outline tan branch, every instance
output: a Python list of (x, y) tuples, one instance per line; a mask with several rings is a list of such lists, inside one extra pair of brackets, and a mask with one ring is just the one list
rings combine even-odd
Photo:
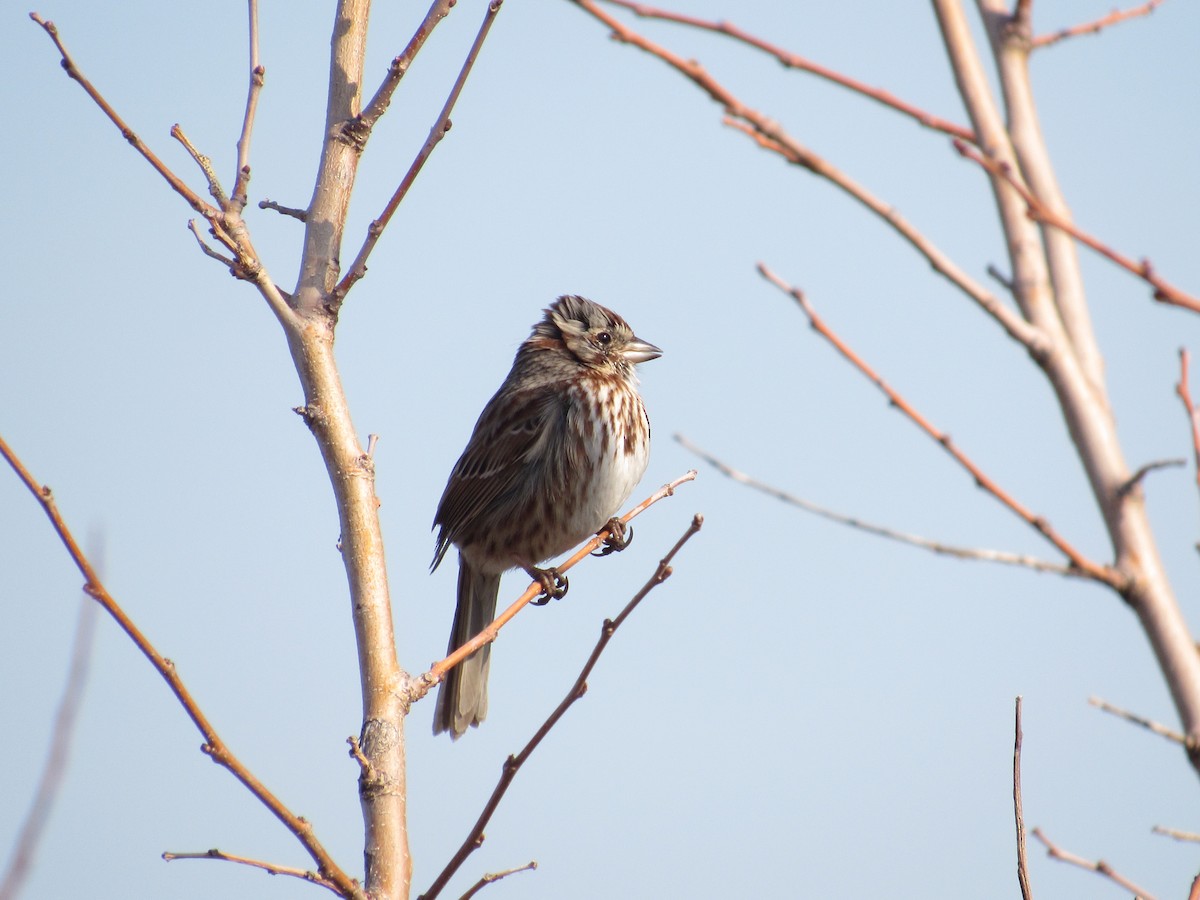
[[(429, 671), (413, 681), (409, 688), (408, 702), (413, 703), (421, 699), (444, 678), (446, 673), (482, 647), (495, 641), (501, 629), (525, 607), (542, 593), (543, 585), (538, 581), (533, 581), (521, 595), (490, 624), (474, 637), (443, 659), (433, 664)], [(659, 500), (672, 496), (678, 487), (695, 479), (697, 475), (694, 469), (662, 487), (620, 518), (627, 524)], [(608, 531), (602, 531), (582, 545), (565, 561), (556, 566), (557, 571), (564, 573), (572, 568), (601, 546), (608, 535)]]
[(223, 210), (228, 206), (229, 200), (215, 171), (210, 157), (201, 153), (185, 134), (179, 124), (174, 124), (170, 131), (170, 135), (181, 144), (196, 163), (205, 177), (209, 192), (220, 208)]
[(888, 397), (889, 402), (936, 442), (964, 469), (974, 478), (976, 484), (1021, 518), (1066, 556), (1070, 564), (1080, 575), (1121, 590), (1124, 586), (1122, 576), (1110, 567), (1092, 562), (1054, 530), (1046, 519), (1036, 514), (1005, 491), (955, 445), (948, 434), (939, 430), (896, 391), (892, 388), (844, 341), (820, 318), (802, 291), (788, 284), (760, 262), (759, 270), (763, 277), (794, 299), (805, 314), (814, 330), (824, 338), (850, 363)]
[(284, 206), (269, 199), (265, 199), (258, 202), (258, 207), (263, 210), (270, 209), (275, 211), (283, 215), (295, 218), (302, 222), (306, 221), (307, 215), (307, 210)]
[(1186, 746), (1187, 738), (1182, 734), (1153, 720), (1138, 715), (1109, 703), (1099, 698), (1090, 697), (1088, 703), (1106, 712), (1174, 742)]
[(610, 4), (624, 8), (641, 18), (662, 20), (724, 35), (774, 57), (784, 67), (807, 72), (888, 107), (914, 120), (925, 127), (968, 141), (974, 141), (974, 135), (970, 129), (934, 115), (897, 97), (886, 90), (870, 86), (768, 42), (726, 21), (714, 21), (662, 9), (628, 0), (603, 0)]
[[(651, 577), (626, 605), (615, 619), (603, 621), (600, 637), (576, 680), (564, 698), (517, 755), (508, 757), (504, 764), (500, 778), (481, 815), (458, 850), (430, 887), (418, 900), (434, 900), (465, 861), (483, 842), (484, 830), (518, 772), (540, 743), (574, 703), (582, 697), (587, 689), (587, 679), (616, 631), (647, 595), (672, 574), (672, 561), (680, 549), (702, 528), (703, 518), (697, 514), (681, 537), (662, 559)], [(600, 539), (594, 539), (571, 558), (576, 561), (600, 545)], [(670, 488), (694, 477), (695, 471), (663, 488)], [(658, 494), (640, 505), (638, 510), (647, 506), (657, 498)]]
[(207, 859), (231, 862), (260, 869), (272, 875), (280, 875), (297, 878), (325, 888), (341, 896), (342, 892), (337, 884), (310, 870), (305, 870), (232, 854), (214, 848), (203, 852), (163, 852), (160, 857), (167, 862), (184, 859)]
[(1022, 697), (1018, 695), (1015, 702), (1015, 731), (1013, 761), (1013, 782), (1014, 814), (1016, 833), (1018, 878), (1023, 900), (1032, 900), (1032, 890), (1029, 882), (1026, 837), (1023, 814), (1021, 783), (1021, 755), (1023, 738), (1022, 725)]
[(39, 484), (1, 436), (0, 453), (40, 504), (74, 563), (85, 579), (84, 591), (99, 603), (159, 673), (204, 738), (201, 750), (218, 764), (225, 768), (253, 794), (270, 812), (292, 832), (317, 864), (320, 876), (330, 881), (344, 897), (366, 899), (361, 887), (340, 868), (316, 837), (309, 822), (291, 812), (228, 748), (198, 705), (176, 670), (174, 663), (161, 655), (106, 589), (94, 567), (80, 547), (59, 511), (49, 487)]
[(1186, 348), (1180, 348), (1180, 362), (1181, 370), (1180, 379), (1176, 387), (1176, 392), (1184, 406), (1191, 428), (1191, 435), (1196, 474), (1197, 486), (1200, 490), (1200, 411), (1192, 399), (1189, 383), (1189, 371), (1190, 355)]
[(490, 0), (481, 26), (437, 119), (433, 125), (426, 140), (380, 216), (370, 223), (364, 243), (352, 264), (331, 294), (331, 302), (334, 310), (340, 305), (349, 291), (366, 273), (366, 262), (382, 234), (425, 164), (452, 125), (450, 115), (504, 0)]
[(1157, 275), (1148, 259), (1142, 259), (1139, 263), (1125, 256), (1055, 213), (1039, 200), (1022, 182), (1007, 163), (988, 156), (960, 141), (955, 141), (955, 147), (959, 153), (975, 162), (993, 175), (1003, 179), (1015, 189), (1026, 205), (1029, 217), (1035, 221), (1058, 229), (1068, 234), (1076, 240), (1144, 281), (1154, 288), (1153, 298), (1157, 301), (1187, 309), (1196, 312), (1200, 312), (1200, 299), (1177, 288)]
[(1101, 875), (1134, 894), (1141, 900), (1157, 900), (1154, 896), (1118, 873), (1107, 863), (1102, 860), (1092, 861), (1065, 850), (1049, 840), (1040, 828), (1034, 828), (1031, 833), (1036, 838), (1047, 848), (1047, 855), (1052, 858), (1096, 873)]
[(247, 0), (248, 10), (248, 31), (249, 73), (247, 98), (242, 127), (237, 144), (237, 172), (231, 201), (239, 214), (247, 204), (247, 190), (251, 173), (250, 160), (251, 139), (259, 98), (265, 79), (265, 67), (260, 63), (259, 47), (258, 0)]
[(1200, 833), (1185, 831), (1157, 825), (1152, 828), (1152, 833), (1167, 836), (1181, 842), (1200, 843)]
[(469, 900), (477, 894), (486, 886), (514, 874), (527, 871), (535, 871), (537, 867), (537, 861), (532, 861), (526, 865), (484, 875), (469, 889), (461, 896), (460, 900)]
[(1107, 15), (1092, 21), (1033, 38), (1032, 43), (1033, 48), (1049, 46), (1068, 38), (1088, 34), (1095, 34), (1108, 27), (1127, 20), (1148, 15), (1164, 2), (1164, 0), (1150, 0), (1138, 6), (1125, 10), (1114, 10)]
[(1084, 573), (1074, 567), (1044, 560), (1032, 556), (984, 548), (971, 548), (948, 544), (878, 525), (828, 509), (752, 477), (704, 450), (682, 435), (675, 434), (675, 440), (729, 478), (788, 504), (842, 525), (942, 555), (960, 559), (992, 562), (1073, 577), (1084, 577)]

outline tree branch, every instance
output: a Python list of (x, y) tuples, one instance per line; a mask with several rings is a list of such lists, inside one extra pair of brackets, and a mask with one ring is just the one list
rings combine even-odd
[(1027, 555), (983, 548), (972, 548), (946, 544), (872, 523), (828, 509), (754, 478), (735, 468), (704, 450), (682, 435), (676, 433), (675, 440), (729, 478), (784, 502), (839, 524), (935, 553), (960, 559), (993, 562), (1072, 577), (1085, 577), (1083, 572), (1073, 567), (1051, 562)]
[(1186, 736), (1153, 720), (1140, 716), (1095, 697), (1090, 697), (1088, 703), (1108, 713), (1118, 717), (1176, 743), (1186, 746), (1188, 742)]
[[(661, 561), (652, 576), (614, 619), (604, 621), (598, 641), (571, 689), (520, 752), (505, 761), (500, 778), (481, 815), (458, 850), (430, 887), (418, 900), (434, 900), (465, 861), (483, 842), (484, 830), (518, 772), (540, 743), (574, 703), (587, 692), (587, 679), (616, 631), (646, 596), (672, 574), (672, 561), (683, 545), (701, 529), (704, 519), (697, 513), (688, 528)], [(571, 557), (573, 562), (581, 558), (601, 543), (595, 539)], [(665, 489), (696, 476), (691, 472)], [(638, 507), (635, 512), (649, 505), (656, 498), (651, 498)]]
[(1036, 37), (1032, 39), (1032, 47), (1037, 48), (1049, 46), (1065, 39), (1081, 35), (1098, 33), (1102, 30), (1117, 23), (1152, 13), (1165, 0), (1150, 0), (1142, 5), (1122, 11), (1114, 9), (1111, 13), (1095, 20)]
[(976, 485), (999, 501), (1026, 522), (1067, 557), (1071, 566), (1081, 575), (1117, 589), (1123, 589), (1124, 584), (1120, 574), (1108, 566), (1098, 564), (1088, 559), (1054, 530), (1046, 519), (1034, 513), (1001, 488), (955, 445), (948, 434), (939, 430), (892, 388), (834, 332), (820, 318), (801, 290), (789, 285), (761, 262), (758, 267), (762, 276), (794, 299), (808, 318), (813, 329), (830, 343), (848, 361), (888, 397), (890, 403), (940, 445), (963, 468), (974, 478)]
[(1018, 695), (1015, 702), (1015, 730), (1013, 764), (1013, 780), (1014, 814), (1016, 831), (1018, 878), (1023, 900), (1032, 900), (1032, 891), (1029, 879), (1025, 829), (1023, 815), (1021, 785), (1021, 755), (1023, 738), (1022, 725), (1022, 697)]
[(1118, 873), (1107, 863), (1102, 860), (1092, 861), (1062, 849), (1047, 838), (1040, 828), (1034, 828), (1031, 833), (1037, 839), (1047, 848), (1047, 855), (1052, 858), (1094, 872), (1101, 875), (1134, 894), (1140, 900), (1157, 900), (1154, 896)]
[(184, 859), (205, 859), (225, 861), (260, 869), (272, 875), (280, 875), (296, 878), (325, 888), (342, 897), (342, 892), (337, 884), (310, 870), (305, 870), (232, 854), (214, 848), (203, 852), (163, 852), (160, 857), (167, 862)]
[(533, 861), (523, 866), (508, 869), (500, 872), (485, 874), (469, 889), (461, 896), (460, 900), (469, 900), (477, 894), (486, 886), (514, 874), (526, 871), (535, 871), (537, 867), (537, 861)]
[(336, 886), (343, 897), (367, 900), (362, 888), (340, 868), (316, 837), (311, 824), (293, 813), (230, 751), (188, 690), (171, 660), (162, 656), (105, 588), (97, 572), (80, 547), (59, 511), (49, 487), (39, 484), (1, 436), (0, 453), (40, 504), (74, 563), (85, 579), (84, 591), (101, 605), (160, 674), (206, 741), (200, 749), (215, 762), (225, 768), (239, 781), (281, 822), (293, 833), (318, 866), (318, 873)]
[(261, 64), (259, 55), (258, 0), (248, 0), (248, 10), (249, 83), (241, 133), (237, 142), (237, 170), (232, 197), (232, 201), (239, 215), (244, 209), (247, 202), (247, 190), (251, 172), (250, 163), (251, 138), (260, 94), (265, 81), (265, 67)]
[(1200, 489), (1200, 410), (1192, 400), (1189, 383), (1189, 369), (1190, 355), (1186, 348), (1181, 348), (1179, 352), (1181, 372), (1179, 381), (1176, 387), (1176, 392), (1184, 406), (1191, 428), (1193, 455), (1196, 471), (1195, 476), (1198, 489)]

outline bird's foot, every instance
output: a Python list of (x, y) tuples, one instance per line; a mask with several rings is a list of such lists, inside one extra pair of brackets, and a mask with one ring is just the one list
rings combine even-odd
[(569, 586), (568, 578), (559, 572), (557, 568), (542, 569), (531, 566), (521, 566), (531, 578), (541, 584), (542, 590), (538, 597), (530, 601), (533, 606), (544, 606), (552, 600), (560, 599), (567, 594)]
[(613, 517), (606, 524), (602, 530), (608, 532), (608, 536), (604, 539), (600, 548), (590, 555), (603, 557), (615, 552), (623, 551), (632, 541), (633, 535), (633, 526), (628, 525), (619, 518)]

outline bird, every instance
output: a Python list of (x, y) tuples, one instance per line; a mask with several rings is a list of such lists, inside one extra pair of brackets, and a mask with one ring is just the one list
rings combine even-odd
[[(518, 350), (506, 379), (484, 408), (440, 498), (433, 525), (438, 530), (431, 572), (442, 562), (451, 545), (458, 550), (457, 600), (447, 654), (454, 652), (495, 619), (501, 574), (519, 567), (544, 585), (542, 604), (566, 592), (566, 581), (555, 569), (537, 569), (539, 564), (559, 555), (601, 530), (611, 531), (605, 550), (622, 549), (627, 540), (624, 525), (614, 516), (644, 475), (649, 459), (650, 422), (637, 389), (636, 365), (662, 356), (660, 348), (638, 337), (621, 315), (578, 295), (563, 295), (550, 304)], [(486, 718), (490, 645), (485, 645), (446, 674), (435, 705), (433, 733), (449, 732), (454, 741)]]

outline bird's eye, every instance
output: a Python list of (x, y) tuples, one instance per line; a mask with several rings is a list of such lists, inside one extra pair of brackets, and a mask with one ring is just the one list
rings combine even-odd
[(596, 341), (602, 346), (606, 346), (611, 343), (612, 337), (610, 333), (606, 331), (602, 331), (596, 335)]

